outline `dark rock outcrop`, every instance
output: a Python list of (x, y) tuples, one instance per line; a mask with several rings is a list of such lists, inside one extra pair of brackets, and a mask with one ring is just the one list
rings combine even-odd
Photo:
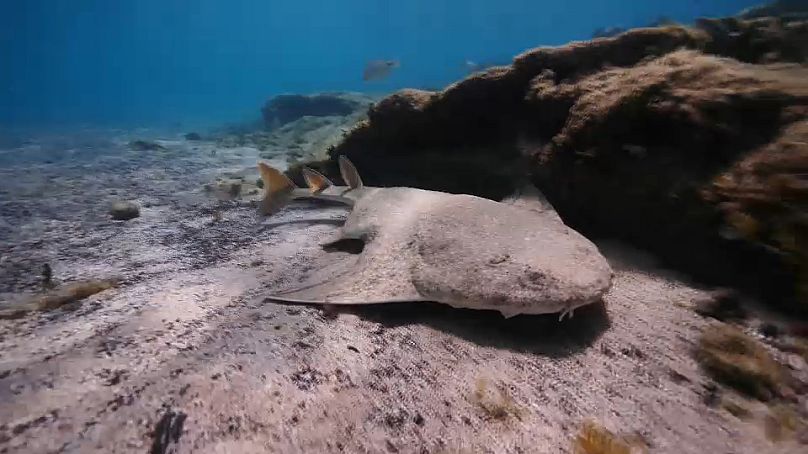
[[(808, 68), (793, 63), (804, 63), (808, 54), (808, 23), (774, 17), (749, 20), (729, 19), (702, 21), (694, 28), (674, 26), (631, 30), (616, 37), (528, 51), (514, 59), (513, 64), (473, 75), (437, 93), (406, 89), (383, 100), (368, 110), (368, 121), (358, 124), (330, 154), (329, 160), (309, 164), (337, 179), (336, 156), (347, 155), (361, 170), (366, 184), (413, 186), (499, 198), (512, 191), (522, 178), (529, 177), (541, 188), (567, 223), (590, 236), (616, 236), (655, 252), (670, 264), (716, 283), (737, 285), (764, 295), (770, 301), (791, 301), (798, 292), (802, 301), (808, 301), (808, 187)], [(289, 173), (299, 180), (299, 167)]]
[(803, 63), (808, 61), (808, 21), (792, 21), (779, 17), (765, 17), (752, 20), (740, 20), (736, 18), (710, 19), (700, 19), (696, 25), (710, 36), (705, 51), (712, 54), (730, 57), (749, 63), (771, 63), (786, 62)]
[[(528, 97), (538, 114), (545, 103), (569, 105), (562, 128), (543, 145), (535, 147), (535, 180), (566, 220), (574, 225), (585, 225), (590, 232), (621, 237), (659, 253), (671, 263), (713, 280), (743, 275), (747, 284), (774, 289), (787, 289), (790, 271), (777, 264), (778, 259), (764, 250), (759, 243), (735, 240), (737, 234), (727, 231), (723, 211), (733, 220), (746, 191), (754, 191), (759, 202), (766, 192), (752, 189), (749, 174), (759, 175), (761, 168), (748, 170), (750, 157), (769, 147), (777, 156), (786, 151), (774, 144), (808, 112), (808, 70), (795, 67), (770, 67), (749, 65), (685, 50), (630, 68), (606, 70), (569, 83), (535, 85)], [(720, 175), (735, 166), (747, 169), (747, 175), (735, 177), (735, 185)], [(766, 170), (782, 178), (798, 168), (786, 166)], [(797, 146), (786, 159), (793, 165), (808, 148)], [(764, 203), (768, 211), (781, 203), (773, 193)], [(801, 191), (791, 185), (799, 194), (794, 195), (808, 201), (808, 186)], [(756, 220), (764, 223), (775, 220), (766, 214)], [(742, 233), (746, 227), (729, 225)]]
[(804, 19), (808, 18), (808, 0), (777, 0), (765, 5), (750, 8), (740, 13), (739, 17), (745, 19), (751, 19), (763, 17), (779, 17), (787, 20), (800, 19)]
[(276, 96), (267, 102), (262, 109), (262, 116), (266, 129), (272, 129), (306, 116), (346, 116), (365, 109), (372, 103), (372, 99), (363, 95), (347, 93), (324, 93), (313, 95), (300, 95), (292, 94)]
[[(527, 157), (520, 146), (520, 139), (524, 134), (546, 129), (561, 121), (548, 113), (538, 120), (529, 114), (531, 107), (525, 103), (526, 89), (536, 77), (558, 80), (591, 73), (609, 65), (630, 66), (651, 55), (661, 55), (683, 46), (698, 47), (707, 39), (704, 33), (680, 27), (658, 29), (637, 29), (615, 38), (576, 43), (561, 48), (540, 48), (518, 56), (511, 67), (497, 67), (471, 76), (438, 92), (403, 90), (375, 104), (368, 110), (368, 120), (355, 127), (331, 154), (332, 160), (309, 165), (330, 175), (338, 175), (335, 157), (345, 153), (362, 171), (366, 184), (409, 185), (446, 191), (471, 193), (493, 198), (503, 197), (514, 190), (514, 179), (523, 176)], [(291, 176), (301, 182), (298, 168), (291, 168)]]

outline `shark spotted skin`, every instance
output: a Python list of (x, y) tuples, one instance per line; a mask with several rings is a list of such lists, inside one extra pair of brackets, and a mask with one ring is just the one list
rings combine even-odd
[[(265, 181), (266, 193), (262, 206), (270, 207), (269, 214), (279, 207), (278, 197), (285, 203), (297, 198), (323, 198), (342, 202), (353, 207), (340, 231), (329, 243), (334, 244), (347, 239), (363, 241), (364, 247), (349, 272), (336, 279), (304, 286), (296, 290), (274, 295), (269, 299), (283, 302), (321, 304), (372, 304), (408, 301), (433, 301), (459, 308), (495, 310), (507, 317), (523, 314), (561, 313), (560, 318), (570, 315), (575, 308), (600, 301), (611, 285), (613, 273), (608, 263), (593, 243), (565, 225), (557, 216), (469, 195), (452, 194), (406, 187), (380, 188), (365, 187), (350, 161), (341, 156), (340, 168), (347, 187), (335, 186), (323, 176), (309, 169), (303, 172), (310, 189), (296, 188), (287, 178), (284, 183)], [(264, 179), (283, 174), (262, 163), (259, 167)]]

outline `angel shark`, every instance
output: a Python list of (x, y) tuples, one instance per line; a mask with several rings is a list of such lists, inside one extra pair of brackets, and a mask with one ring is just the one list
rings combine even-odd
[(264, 163), (258, 164), (265, 191), (259, 211), (271, 216), (293, 200), (312, 198), (336, 201), (352, 208), (335, 237), (321, 245), (327, 247), (350, 239), (365, 244), (350, 271), (337, 278), (273, 295), (267, 299), (285, 303), (349, 305), (428, 301), (442, 303), (458, 308), (496, 310), (507, 318), (520, 314), (560, 313), (559, 321), (579, 307), (600, 301), (611, 286), (613, 274), (609, 264), (592, 242), (562, 223), (554, 212), (544, 213), (469, 195), (455, 194), (405, 187), (369, 187), (364, 185), (354, 165), (345, 156), (339, 156), (340, 173), (347, 186), (337, 186), (316, 171), (306, 168), (302, 172), (309, 188), (298, 188), (286, 175)]

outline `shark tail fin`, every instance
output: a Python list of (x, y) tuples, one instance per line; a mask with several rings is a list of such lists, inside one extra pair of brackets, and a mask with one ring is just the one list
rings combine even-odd
[(346, 184), (352, 189), (359, 189), (363, 187), (363, 183), (353, 163), (344, 155), (339, 155), (338, 162), (341, 175)]
[(271, 215), (276, 213), (291, 201), (293, 192), (297, 187), (284, 173), (260, 161), (258, 164), (260, 175), (264, 188), (264, 196), (260, 203), (260, 212), (265, 215)]
[(312, 194), (318, 194), (329, 187), (334, 186), (332, 182), (328, 178), (316, 171), (305, 166), (302, 170), (303, 176)]

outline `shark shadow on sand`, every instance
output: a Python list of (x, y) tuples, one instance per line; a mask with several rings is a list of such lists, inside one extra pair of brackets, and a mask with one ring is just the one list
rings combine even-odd
[(464, 309), (456, 309), (437, 303), (397, 303), (373, 306), (336, 307), (337, 312), (352, 313), (365, 320), (375, 322), (389, 328), (411, 325), (424, 325), (439, 331), (451, 334), (478, 345), (555, 358), (570, 356), (588, 348), (611, 326), (604, 302), (600, 302), (577, 309), (574, 318), (559, 323), (556, 315), (521, 315), (506, 319), (492, 311)]

